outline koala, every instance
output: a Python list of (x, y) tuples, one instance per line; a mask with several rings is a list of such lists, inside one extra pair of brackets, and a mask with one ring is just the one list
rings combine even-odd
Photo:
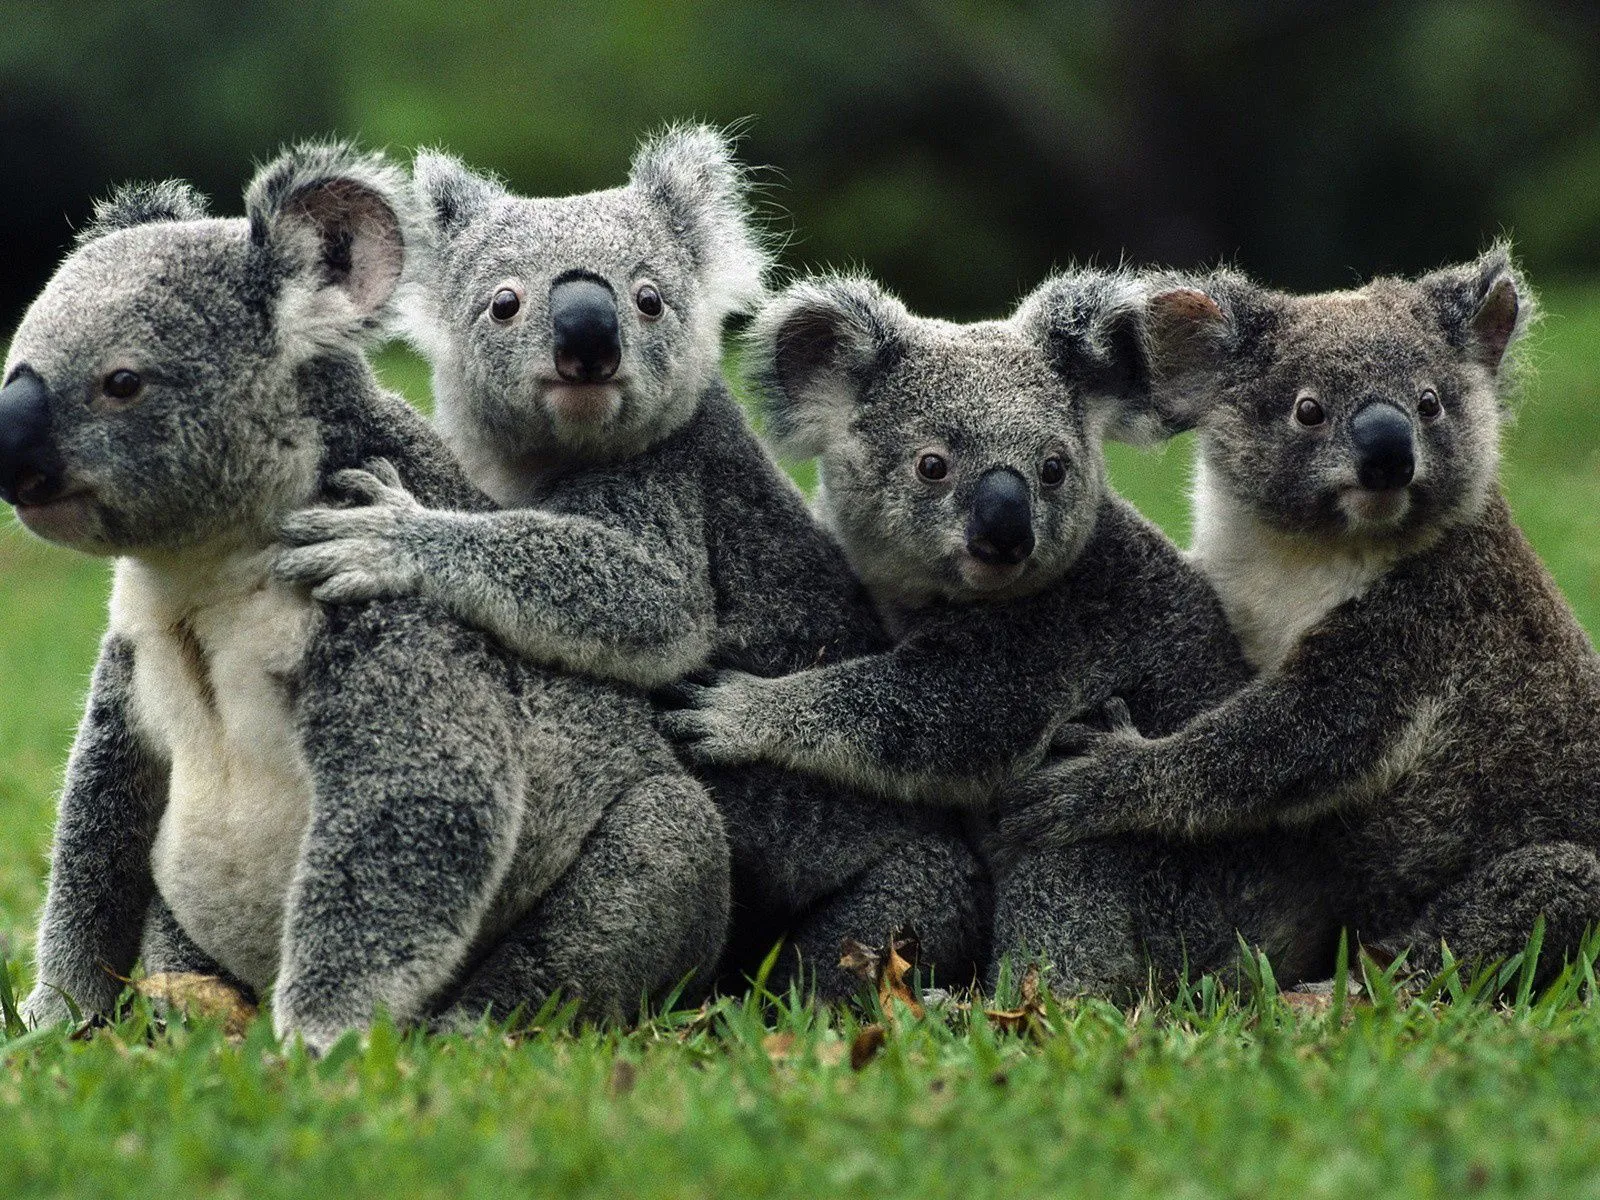
[[(1172, 424), (1153, 404), (1141, 281), (1121, 272), (1078, 271), (1046, 281), (1007, 319), (964, 325), (919, 317), (868, 278), (825, 276), (798, 281), (764, 307), (750, 329), (750, 353), (779, 442), (795, 454), (819, 456), (822, 518), (903, 636), (887, 651), (775, 678), (725, 672), (711, 687), (688, 683), (666, 726), (699, 759), (722, 763), (769, 762), (907, 802), (985, 812), (1000, 786), (1043, 761), (1055, 740), (1116, 701), (1140, 731), (1168, 733), (1235, 692), (1252, 674), (1214, 591), (1171, 543), (1107, 486), (1103, 439), (1148, 440)], [(1112, 990), (1145, 982), (1142, 943), (1164, 929), (1155, 912), (1141, 924), (1103, 918), (1102, 881), (1145, 880), (1153, 904), (1175, 872), (1205, 874), (1217, 895), (1259, 855), (1245, 846), (1198, 847), (1132, 839), (1074, 850), (1021, 848), (996, 864), (995, 952), (1029, 950), (1051, 959), (1061, 990)]]
[[(1410, 280), (1380, 278), (1357, 290), (1298, 297), (1271, 291), (1229, 271), (1173, 282), (1150, 298), (1163, 406), (1199, 426), (1194, 561), (1214, 585), (1258, 675), (1238, 693), (1181, 727), (1147, 739), (1122, 734), (1014, 784), (1003, 799), (1002, 838), (1015, 846), (1061, 845), (1135, 831), (1196, 838), (1249, 830), (1306, 848), (1301, 920), (1354, 930), (1367, 945), (1425, 971), (1440, 968), (1443, 944), (1459, 959), (1495, 960), (1523, 950), (1541, 913), (1547, 925), (1538, 977), (1546, 980), (1600, 916), (1600, 659), (1515, 522), (1497, 485), (1498, 436), (1514, 377), (1513, 352), (1535, 303), (1503, 243), (1475, 261)], [(1281, 898), (1265, 890), (1252, 903), (1269, 905)]]
[(469, 510), (490, 509), (425, 421), (377, 384), (361, 353), (399, 284), (416, 224), (400, 172), (342, 145), (288, 151), (254, 177), (241, 218), (211, 218), (199, 196), (176, 182), (126, 190), (107, 202), (15, 332), (0, 392), (0, 494), (38, 537), (116, 562), (110, 619), (61, 795), (28, 1020), (110, 1012), (140, 952), (148, 971), (205, 971), (272, 1000), (275, 1029), (319, 1050), (386, 1011), (395, 1021), (456, 1025), (537, 1005), (556, 991), (582, 999), (596, 1016), (617, 1015), (717, 962), (728, 918), (728, 850), (718, 811), (656, 730), (648, 701), (638, 693), (534, 667), (423, 597), (324, 607), (272, 577), (279, 525), (292, 510), (338, 493), (344, 470), (378, 458), (420, 498)]
[[(455, 511), (368, 478), (366, 507), (300, 511), (285, 525), (281, 574), (331, 600), (421, 594), (533, 662), (640, 687), (661, 687), (709, 665), (767, 676), (880, 650), (888, 644), (868, 595), (750, 426), (719, 373), (723, 319), (761, 294), (767, 259), (748, 212), (747, 181), (722, 133), (694, 126), (669, 130), (640, 148), (625, 187), (566, 198), (522, 198), (441, 153), (417, 158), (413, 182), (431, 234), (431, 257), (408, 307), (408, 330), (433, 363), (438, 426), (475, 481), (505, 507), (500, 513)], [(877, 940), (908, 924), (919, 932), (925, 965), (945, 980), (961, 983), (984, 953), (987, 879), (962, 827), (948, 814), (911, 812), (774, 768), (702, 771), (726, 821), (733, 855), (734, 919), (728, 974), (746, 969), (783, 934), (786, 948), (773, 986), (804, 977), (827, 1000), (853, 993), (859, 982), (837, 967), (843, 937)]]

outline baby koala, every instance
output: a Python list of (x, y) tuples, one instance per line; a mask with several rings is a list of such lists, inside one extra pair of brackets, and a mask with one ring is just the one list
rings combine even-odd
[[(281, 574), (336, 599), (421, 593), (531, 661), (641, 688), (665, 684), (709, 664), (774, 675), (879, 649), (888, 644), (867, 596), (797, 490), (766, 452), (720, 377), (722, 322), (762, 294), (767, 258), (749, 213), (747, 176), (722, 133), (695, 126), (666, 131), (639, 149), (626, 185), (580, 196), (524, 198), (440, 153), (418, 156), (414, 185), (429, 228), (429, 260), (411, 302), (407, 328), (432, 360), (439, 427), (474, 479), (508, 509), (490, 515), (425, 505), (388, 481), (367, 477), (364, 507), (301, 512), (286, 527)], [(704, 771), (731, 835), (735, 889), (736, 972), (753, 967), (781, 934), (790, 947), (774, 983), (804, 966), (817, 971), (822, 995), (839, 997), (859, 982), (837, 968), (843, 937), (879, 941), (906, 923), (918, 929), (927, 964), (952, 983), (969, 978), (985, 926), (983, 869), (952, 818), (874, 803), (823, 782), (767, 768)]]
[[(1101, 445), (1106, 436), (1140, 439), (1162, 432), (1164, 419), (1151, 403), (1141, 284), (1128, 274), (1080, 271), (1045, 282), (1008, 319), (961, 325), (917, 316), (867, 278), (825, 276), (797, 282), (763, 308), (750, 333), (751, 354), (779, 444), (794, 454), (820, 456), (820, 514), (902, 638), (890, 651), (774, 678), (725, 671), (712, 686), (682, 685), (683, 708), (667, 715), (665, 727), (701, 761), (776, 763), (904, 801), (984, 807), (1003, 783), (1043, 761), (1058, 728), (1121, 700), (1141, 731), (1171, 731), (1236, 690), (1251, 674), (1214, 593), (1167, 539), (1108, 487)], [(1097, 931), (1084, 926), (1072, 855), (1031, 856), (1023, 846), (997, 882), (996, 952), (1026, 947), (1049, 954), (1062, 987), (1097, 988), (1144, 973), (1129, 922)], [(1101, 863), (1122, 862), (1112, 875), (1134, 870), (1122, 848), (1096, 847)]]
[(1475, 261), (1408, 281), (1382, 277), (1357, 290), (1298, 297), (1270, 291), (1228, 271), (1170, 286), (1150, 300), (1164, 404), (1200, 424), (1195, 560), (1215, 586), (1260, 676), (1220, 706), (1163, 736), (1109, 736), (1085, 757), (1059, 762), (1014, 785), (1003, 799), (1001, 839), (1030, 849), (1132, 831), (1191, 837), (1270, 829), (1309, 848), (1304, 886), (1319, 919), (1426, 970), (1440, 966), (1442, 942), (1459, 958), (1494, 960), (1523, 950), (1539, 915), (1547, 922), (1540, 978), (1547, 978), (1600, 916), (1600, 657), (1515, 523), (1497, 485), (1498, 438), (1512, 376), (1509, 351), (1527, 326), (1533, 300), (1502, 244)]
[(318, 1050), (385, 1013), (398, 1022), (469, 1023), (566, 993), (602, 1016), (631, 1014), (641, 1000), (715, 964), (728, 917), (727, 845), (716, 809), (657, 732), (646, 701), (626, 690), (531, 667), (422, 597), (326, 608), (271, 577), (279, 523), (291, 511), (337, 492), (344, 470), (377, 457), (429, 502), (488, 510), (426, 422), (375, 381), (361, 348), (384, 318), (415, 233), (402, 176), (378, 158), (315, 144), (288, 152), (262, 169), (248, 190), (244, 218), (217, 218), (181, 183), (128, 189), (108, 203), (27, 314), (10, 345), (0, 403), (0, 493), (31, 532), (66, 547), (117, 559), (109, 625), (63, 786), (38, 947), (38, 981), (23, 1010), (32, 1024), (110, 1011), (138, 957), (149, 971), (203, 971), (272, 998), (275, 1029)]

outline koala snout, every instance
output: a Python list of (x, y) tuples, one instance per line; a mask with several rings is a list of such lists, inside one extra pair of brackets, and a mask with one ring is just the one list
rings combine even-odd
[(981, 562), (991, 565), (1015, 565), (1024, 561), (1032, 552), (1035, 542), (1032, 526), (1031, 499), (1027, 483), (1017, 471), (998, 466), (987, 471), (978, 480), (966, 529), (968, 551)]
[(51, 498), (61, 485), (62, 467), (51, 443), (49, 394), (41, 379), (25, 369), (0, 391), (0, 499), (11, 505), (43, 502)]
[(555, 368), (563, 380), (573, 383), (596, 383), (608, 381), (619, 368), (621, 357), (620, 336), (615, 296), (607, 285), (591, 278), (575, 278), (557, 282), (550, 291), (550, 308)]
[(1412, 424), (1408, 416), (1397, 407), (1385, 401), (1372, 401), (1360, 410), (1351, 421), (1350, 431), (1356, 457), (1358, 481), (1363, 488), (1371, 490), (1391, 490), (1406, 487), (1416, 472)]

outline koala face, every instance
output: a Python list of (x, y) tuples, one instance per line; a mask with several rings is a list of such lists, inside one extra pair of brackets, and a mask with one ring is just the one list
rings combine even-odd
[(1200, 423), (1203, 468), (1208, 482), (1271, 528), (1300, 536), (1405, 542), (1476, 514), (1495, 476), (1501, 415), (1500, 378), (1505, 351), (1526, 322), (1530, 304), (1503, 248), (1475, 263), (1411, 281), (1380, 279), (1359, 290), (1298, 297), (1269, 292), (1232, 275), (1214, 276), (1199, 288), (1160, 292), (1151, 301), (1157, 357), (1170, 359), (1169, 387), (1186, 392)]
[(749, 224), (743, 174), (722, 134), (706, 128), (671, 130), (639, 151), (627, 186), (580, 196), (544, 199), (521, 198), (440, 153), (420, 154), (415, 167), (416, 191), (431, 221), (433, 252), (423, 285), (408, 308), (409, 330), (433, 360), (441, 429), (470, 465), (484, 458), (627, 457), (666, 435), (690, 416), (701, 391), (719, 368), (723, 320), (760, 294), (767, 260)]
[(97, 209), (96, 222), (31, 307), (11, 343), (0, 398), (0, 497), (15, 505), (21, 524), (46, 539), (92, 553), (135, 554), (171, 551), (219, 540), (270, 540), (282, 513), (314, 491), (319, 445), (314, 424), (300, 409), (294, 374), (310, 357), (349, 341), (367, 327), (399, 276), (399, 222), (378, 189), (387, 183), (383, 167), (337, 148), (316, 147), (287, 155), (264, 170), (250, 190), (247, 219), (208, 219), (202, 200), (177, 183), (127, 189)]
[(1128, 278), (1087, 274), (1047, 282), (1009, 320), (960, 325), (914, 316), (898, 301), (865, 279), (828, 277), (796, 283), (761, 311), (751, 331), (753, 359), (769, 403), (773, 432), (788, 451), (820, 457), (822, 516), (840, 539), (855, 569), (878, 596), (914, 605), (935, 597), (960, 602), (1009, 598), (1046, 588), (1070, 567), (1092, 530), (1105, 490), (1101, 436), (1123, 430), (1143, 389), (1136, 286)]

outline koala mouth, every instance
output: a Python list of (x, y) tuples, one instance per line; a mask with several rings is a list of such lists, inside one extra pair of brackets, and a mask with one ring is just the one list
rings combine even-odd
[(15, 509), (19, 522), (31, 532), (40, 537), (53, 542), (71, 542), (78, 539), (79, 534), (87, 531), (92, 505), (92, 494), (87, 488), (79, 488), (42, 501), (16, 503)]
[(545, 393), (545, 404), (555, 419), (562, 424), (590, 425), (601, 424), (614, 418), (621, 409), (622, 395), (620, 387), (613, 383), (587, 384), (555, 383), (548, 386)]
[(1370, 489), (1356, 487), (1341, 491), (1338, 502), (1341, 510), (1353, 526), (1390, 526), (1402, 520), (1411, 508), (1410, 488)]
[(985, 562), (968, 552), (962, 551), (957, 559), (957, 570), (963, 585), (973, 591), (985, 593), (999, 591), (1012, 585), (1027, 572), (1029, 564), (1028, 560), (1016, 563), (991, 563)]

